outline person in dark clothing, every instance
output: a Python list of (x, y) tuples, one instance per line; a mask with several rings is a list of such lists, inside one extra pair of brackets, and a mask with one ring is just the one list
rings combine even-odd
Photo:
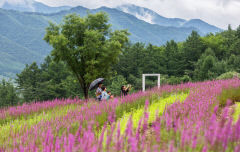
[(123, 86), (121, 88), (121, 96), (127, 96), (130, 90), (131, 86), (129, 84), (127, 87)]

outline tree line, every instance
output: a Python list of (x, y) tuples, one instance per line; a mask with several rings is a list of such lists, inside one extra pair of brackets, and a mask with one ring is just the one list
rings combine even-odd
[[(176, 84), (191, 81), (200, 81), (216, 79), (219, 77), (224, 78), (224, 74), (230, 71), (240, 73), (240, 25), (235, 31), (229, 25), (228, 30), (215, 34), (209, 34), (202, 37), (194, 30), (184, 42), (168, 41), (164, 46), (157, 46), (150, 44), (138, 43), (132, 43), (128, 41), (128, 37), (129, 33), (125, 30), (120, 30), (112, 31), (108, 22), (108, 16), (104, 13), (98, 13), (94, 15), (90, 14), (84, 18), (71, 14), (64, 18), (63, 24), (57, 25), (51, 23), (46, 30), (45, 40), (54, 48), (51, 53), (40, 66), (35, 63), (26, 66), (22, 72), (17, 75), (16, 82), (17, 88), (11, 83), (3, 80), (0, 85), (0, 105), (5, 106), (14, 105), (20, 102), (26, 102), (52, 100), (56, 98), (83, 97), (94, 96), (94, 92), (88, 92), (88, 87), (92, 80), (98, 77), (104, 77), (108, 79), (104, 82), (115, 96), (120, 94), (120, 87), (124, 84), (132, 84), (134, 87), (133, 91), (141, 90), (141, 75), (144, 73), (161, 73), (161, 83)], [(148, 78), (146, 82), (147, 88), (156, 85), (156, 78)]]
[(129, 44), (120, 56), (120, 62), (113, 67), (119, 75), (123, 75), (129, 83), (134, 84), (139, 90), (141, 87), (141, 74), (146, 73), (161, 73), (162, 83), (166, 83), (175, 84), (183, 82), (192, 81), (200, 81), (216, 79), (218, 77), (222, 74), (231, 71), (240, 72), (240, 25), (236, 30), (232, 30), (231, 26), (229, 26), (228, 30), (215, 34), (209, 34), (203, 37), (202, 37), (195, 31), (192, 32), (186, 40), (186, 41), (178, 43), (172, 40), (167, 42), (165, 45), (158, 47), (150, 44), (146, 45), (142, 43)]

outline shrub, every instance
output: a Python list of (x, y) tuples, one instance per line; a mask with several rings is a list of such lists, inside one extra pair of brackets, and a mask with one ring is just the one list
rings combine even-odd
[(191, 78), (187, 75), (183, 75), (185, 76), (181, 77), (181, 81), (184, 83), (192, 81), (191, 80)]
[(181, 82), (181, 78), (175, 77), (176, 76), (171, 76), (168, 80), (168, 84), (172, 85), (176, 84), (180, 84)]
[(240, 74), (239, 73), (232, 71), (234, 72), (228, 72), (224, 73), (217, 77), (217, 80), (221, 80), (230, 79), (235, 77), (240, 78)]

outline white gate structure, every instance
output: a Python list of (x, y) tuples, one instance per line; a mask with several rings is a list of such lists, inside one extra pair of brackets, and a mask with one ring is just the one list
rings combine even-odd
[(158, 88), (160, 88), (160, 74), (143, 74), (142, 77), (142, 90), (144, 93), (145, 89), (145, 77), (148, 76), (157, 76), (158, 78)]

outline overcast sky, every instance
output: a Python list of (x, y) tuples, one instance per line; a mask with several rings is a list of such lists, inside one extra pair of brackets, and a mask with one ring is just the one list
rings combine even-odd
[[(51, 6), (63, 6), (61, 5), (76, 6), (81, 5), (90, 8), (95, 8), (103, 6), (114, 7), (118, 5), (129, 3), (148, 8), (153, 10), (161, 15), (166, 17), (179, 18), (189, 19), (198, 18), (203, 20), (218, 27), (226, 29), (229, 23), (235, 29), (240, 23), (240, 0), (35, 0), (44, 3)], [(23, 0), (6, 0), (8, 1), (18, 2)], [(6, 1), (4, 0), (0, 0), (1, 1)], [(28, 0), (26, 1), (32, 1)]]

